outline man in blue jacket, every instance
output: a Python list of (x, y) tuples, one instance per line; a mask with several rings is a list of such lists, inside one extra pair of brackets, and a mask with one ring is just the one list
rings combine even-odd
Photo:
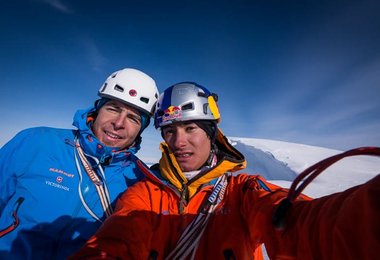
[(0, 259), (64, 259), (82, 246), (87, 239), (95, 232), (107, 216), (111, 214), (117, 198), (124, 190), (142, 177), (141, 168), (146, 166), (135, 155), (140, 148), (141, 134), (148, 125), (158, 96), (158, 92), (154, 79), (139, 70), (127, 68), (111, 74), (99, 90), (100, 97), (90, 109), (76, 111), (73, 124), (78, 129), (60, 129), (45, 127), (39, 127), (23, 130), (0, 149)]

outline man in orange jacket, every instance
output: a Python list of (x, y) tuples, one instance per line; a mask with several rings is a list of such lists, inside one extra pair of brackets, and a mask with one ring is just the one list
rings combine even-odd
[(261, 244), (265, 243), (269, 257), (273, 259), (374, 259), (377, 255), (375, 251), (380, 247), (380, 206), (378, 200), (380, 196), (380, 176), (363, 185), (352, 188), (344, 192), (313, 200), (303, 194), (293, 203), (284, 218), (285, 227), (277, 230), (271, 221), (278, 204), (287, 197), (288, 190), (269, 183), (259, 176), (244, 174), (231, 174), (244, 168), (246, 164), (244, 156), (232, 146), (217, 126), (220, 116), (217, 105), (217, 96), (198, 84), (189, 81), (172, 85), (161, 94), (156, 107), (155, 118), (155, 126), (160, 129), (164, 141), (160, 146), (162, 157), (158, 164), (145, 171), (146, 178), (128, 189), (119, 200), (116, 211), (104, 224), (100, 229), (73, 258), (140, 259), (262, 259)]

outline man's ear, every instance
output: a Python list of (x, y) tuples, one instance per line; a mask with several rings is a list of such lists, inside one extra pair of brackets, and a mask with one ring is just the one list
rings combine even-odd
[(87, 124), (92, 124), (94, 123), (96, 119), (98, 114), (97, 111), (93, 111), (93, 112), (88, 113), (86, 121)]

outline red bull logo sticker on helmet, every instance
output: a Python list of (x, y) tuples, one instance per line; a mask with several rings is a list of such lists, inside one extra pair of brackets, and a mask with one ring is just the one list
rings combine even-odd
[(176, 106), (170, 106), (170, 107), (165, 110), (164, 109), (164, 114), (162, 120), (164, 122), (171, 120), (182, 118), (182, 111), (180, 107)]

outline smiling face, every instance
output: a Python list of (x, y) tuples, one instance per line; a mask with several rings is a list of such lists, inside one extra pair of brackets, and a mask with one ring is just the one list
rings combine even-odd
[(190, 121), (188, 122), (182, 122), (176, 123), (166, 126), (162, 130), (163, 136), (165, 141), (173, 152), (174, 155), (183, 172), (193, 171), (198, 169), (202, 167), (205, 163), (210, 155), (211, 149), (211, 142), (205, 131), (196, 124)]
[(117, 147), (122, 149), (129, 148), (133, 144), (135, 140), (138, 135), (141, 128), (141, 117), (138, 110), (123, 103), (119, 101), (114, 100), (110, 100), (104, 105), (99, 109), (98, 114), (92, 127), (92, 130), (96, 137), (105, 145), (111, 147)]

